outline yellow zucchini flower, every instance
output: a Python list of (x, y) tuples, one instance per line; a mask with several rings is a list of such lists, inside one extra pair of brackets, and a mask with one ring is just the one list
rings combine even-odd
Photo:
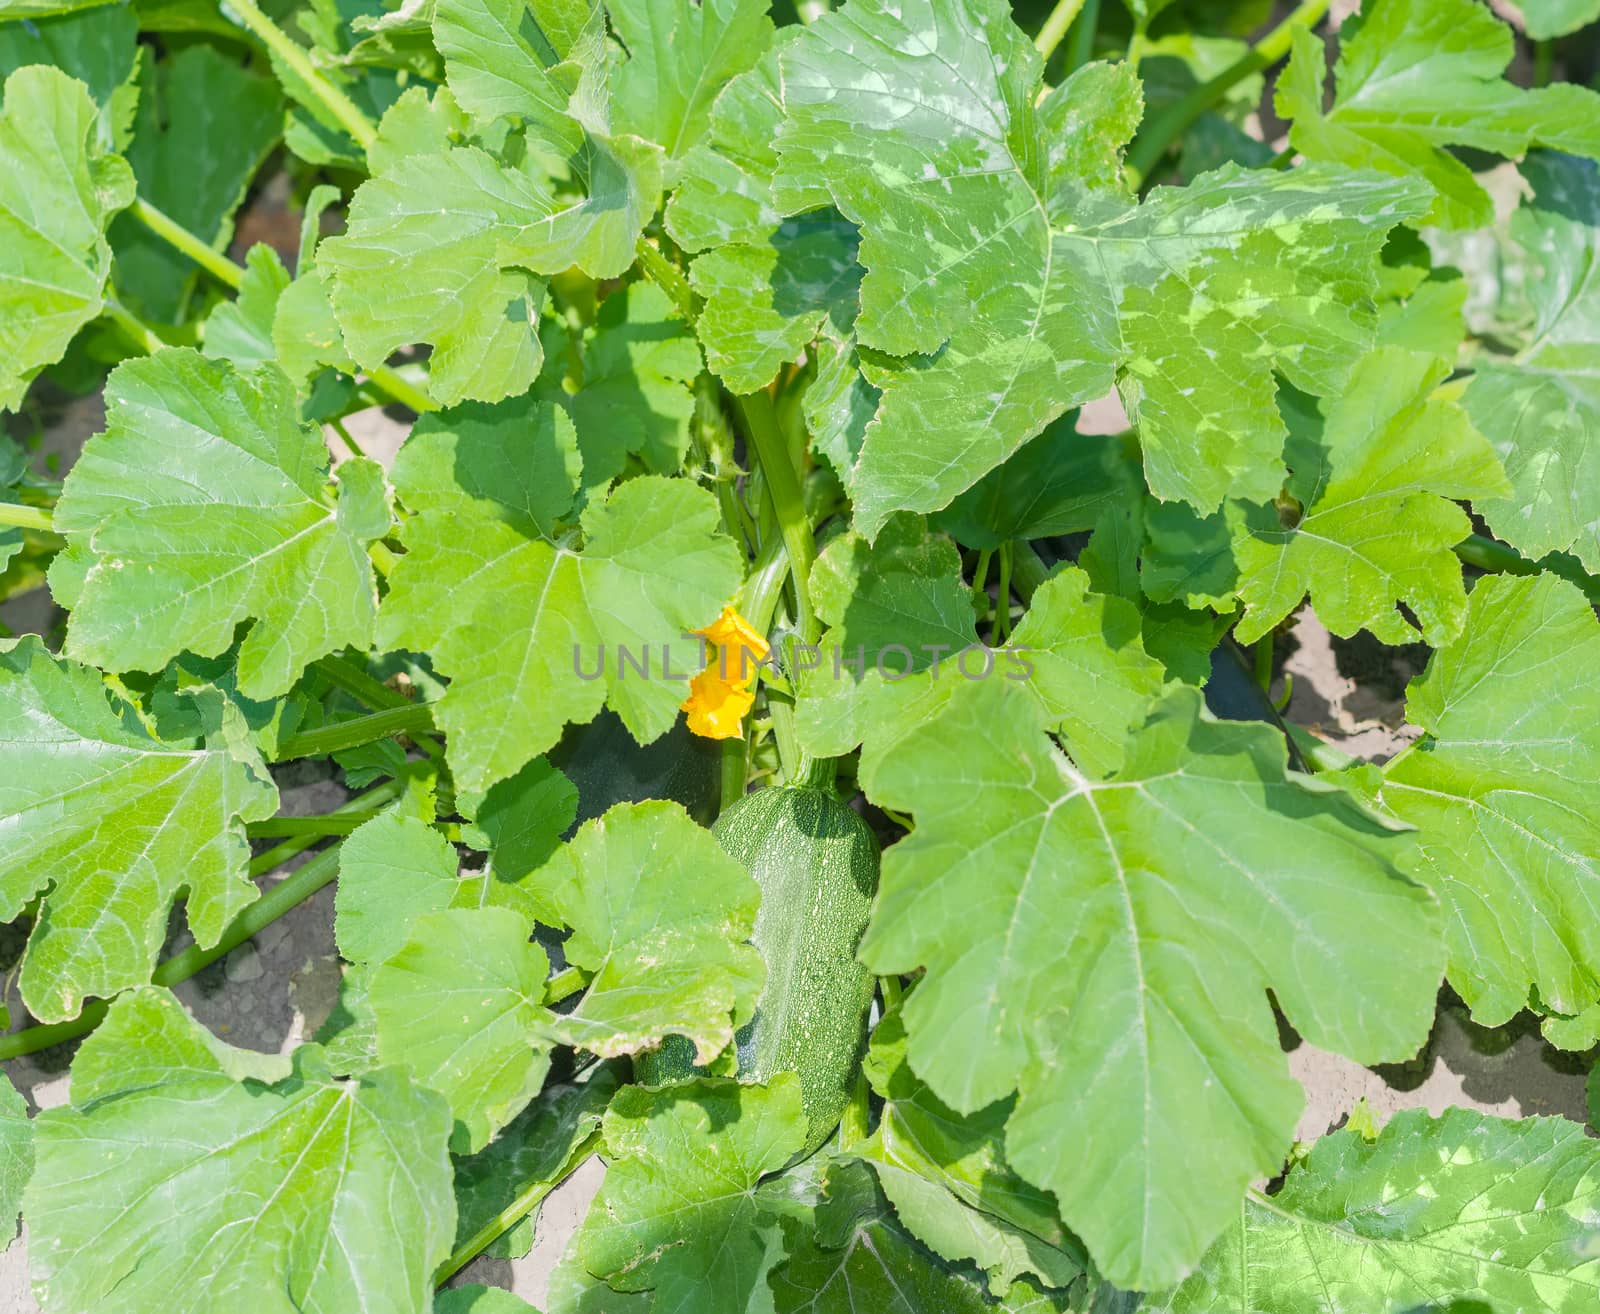
[(759, 664), (771, 651), (765, 639), (730, 606), (710, 625), (693, 632), (708, 640), (707, 668), (691, 680), (689, 696), (680, 706), (687, 714), (687, 725), (694, 734), (713, 739), (735, 738), (743, 733), (743, 720), (754, 704), (753, 687), (759, 673)]

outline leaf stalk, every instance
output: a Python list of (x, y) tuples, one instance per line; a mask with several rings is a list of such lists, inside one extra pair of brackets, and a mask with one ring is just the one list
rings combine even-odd
[(435, 729), (431, 704), (421, 703), (382, 710), (288, 737), (281, 742), (275, 760), (280, 762), (315, 756), (325, 756), (374, 743), (394, 736), (424, 733)]
[(564, 1177), (597, 1150), (601, 1142), (601, 1131), (597, 1129), (575, 1148), (555, 1180), (542, 1178), (526, 1187), (510, 1204), (454, 1250), (434, 1274), (434, 1285), (440, 1287), (537, 1207)]
[(345, 131), (365, 150), (371, 146), (377, 136), (375, 126), (344, 92), (328, 80), (312, 63), (306, 50), (294, 41), (251, 0), (227, 0), (227, 7), (293, 72), (303, 80)]
[(226, 256), (172, 219), (154, 205), (142, 198), (137, 198), (128, 212), (157, 236), (171, 245), (221, 282), (236, 291), (241, 287), (245, 271)]
[(1157, 116), (1128, 153), (1127, 170), (1135, 186), (1141, 187), (1172, 143), (1178, 139), (1198, 117), (1218, 101), (1238, 82), (1273, 65), (1288, 52), (1295, 28), (1315, 26), (1324, 17), (1329, 6), (1328, 0), (1305, 0), (1237, 61), (1209, 80), (1192, 89)]
[(0, 502), (0, 526), (4, 526), (49, 533), (55, 533), (52, 514), (46, 509), (18, 503)]
[(1065, 36), (1084, 6), (1084, 0), (1059, 0), (1035, 37), (1035, 45), (1044, 61), (1048, 61)]

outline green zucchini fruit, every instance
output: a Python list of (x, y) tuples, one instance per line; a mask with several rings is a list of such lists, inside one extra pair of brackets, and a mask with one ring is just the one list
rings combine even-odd
[(665, 735), (642, 747), (615, 713), (604, 709), (590, 724), (571, 726), (547, 757), (576, 787), (579, 797), (578, 812), (568, 835), (585, 822), (603, 814), (616, 804), (661, 799), (678, 802), (702, 825), (714, 814), (720, 794), (720, 747), (716, 742), (693, 735), (680, 717)]
[[(757, 1082), (787, 1070), (798, 1075), (808, 1124), (807, 1155), (835, 1129), (855, 1087), (875, 980), (855, 958), (879, 879), (879, 846), (866, 822), (833, 794), (814, 789), (776, 786), (743, 797), (724, 813), (711, 829), (728, 853), (743, 863), (761, 889), (762, 900), (751, 937), (767, 966), (767, 980), (753, 1018), (736, 1036), (737, 1075)], [(695, 1076), (691, 1047), (681, 1037), (671, 1037), (661, 1050), (636, 1058), (635, 1075), (646, 1084), (659, 1085)]]

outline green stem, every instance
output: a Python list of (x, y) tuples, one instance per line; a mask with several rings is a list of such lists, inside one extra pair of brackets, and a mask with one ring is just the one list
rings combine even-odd
[(243, 283), (244, 270), (225, 255), (176, 222), (155, 206), (142, 198), (136, 198), (129, 213), (157, 235), (233, 290), (238, 290)]
[(1515, 575), (1529, 575), (1538, 573), (1539, 567), (1509, 546), (1481, 535), (1473, 534), (1454, 548), (1455, 553), (1464, 563), (1491, 573), (1507, 573)]
[(743, 735), (723, 741), (721, 747), (719, 765), (719, 814), (733, 806), (746, 792), (748, 785), (749, 735), (748, 729)]
[(1071, 41), (1067, 51), (1065, 73), (1070, 74), (1092, 60), (1101, 0), (1087, 0), (1073, 28)]
[(858, 1071), (850, 1099), (843, 1112), (838, 1129), (836, 1146), (839, 1153), (848, 1154), (869, 1137), (871, 1131), (870, 1088), (865, 1073)]
[(281, 762), (300, 758), (329, 755), (400, 735), (414, 735), (435, 729), (431, 704), (424, 703), (382, 710), (288, 737), (280, 743), (275, 761)]
[(1534, 42), (1532, 83), (1535, 88), (1541, 88), (1549, 85), (1552, 81), (1554, 69), (1554, 43), (1548, 39)]
[[(197, 236), (140, 199), (130, 212), (157, 235), (233, 289), (240, 288), (246, 271), (243, 267), (208, 245)], [(438, 409), (429, 396), (390, 367), (381, 365), (367, 372), (371, 384), (392, 400), (421, 414)], [(154, 337), (146, 327), (133, 320), (130, 327), (141, 331), (140, 345), (151, 352), (156, 349), (145, 345), (144, 336)], [(112, 308), (108, 305), (107, 314), (115, 318)]]
[(1037, 590), (1049, 578), (1050, 570), (1039, 557), (1029, 542), (1019, 539), (1012, 542), (1013, 572), (1012, 589), (1024, 603), (1030, 602)]
[(802, 23), (808, 25), (814, 23), (829, 13), (831, 8), (830, 0), (797, 0), (796, 9), (797, 15)]
[(903, 995), (902, 985), (899, 977), (894, 975), (877, 978), (883, 1000), (885, 1014), (890, 1013), (900, 1006)]
[[(270, 872), (317, 843), (321, 837), (316, 835), (291, 836), (272, 848), (251, 859), (247, 872), (252, 879)], [(334, 814), (372, 810), (399, 797), (404, 788), (403, 782), (390, 780), (348, 800), (334, 810)]]
[(1285, 722), (1286, 728), (1306, 763), (1316, 771), (1336, 771), (1345, 769), (1358, 763), (1357, 759), (1321, 739), (1308, 730), (1292, 722)]
[[(780, 538), (773, 538), (752, 564), (741, 593), (740, 612), (757, 632), (766, 635), (769, 631), (789, 568), (788, 558)], [(748, 784), (749, 736), (748, 730), (745, 736), (725, 741), (722, 748), (719, 810), (726, 810), (745, 794)]]
[(575, 1148), (555, 1178), (542, 1178), (530, 1184), (503, 1210), (492, 1218), (451, 1253), (434, 1275), (435, 1287), (441, 1286), (525, 1217), (574, 1169), (598, 1149), (601, 1141), (601, 1131), (597, 1129)]
[(1135, 143), (1128, 156), (1128, 171), (1136, 184), (1142, 184), (1160, 161), (1170, 145), (1179, 138), (1198, 117), (1213, 105), (1238, 82), (1271, 66), (1288, 52), (1295, 28), (1315, 26), (1327, 12), (1329, 0), (1306, 0), (1232, 65), (1174, 102), (1151, 122)]
[(313, 663), (314, 669), (336, 687), (374, 709), (383, 710), (414, 706), (413, 702), (403, 694), (382, 683), (351, 661), (337, 656), (328, 656)]
[(258, 38), (289, 68), (304, 81), (346, 132), (366, 151), (377, 137), (374, 125), (344, 92), (330, 82), (311, 62), (307, 52), (271, 21), (252, 0), (227, 0), (227, 5)]
[(767, 491), (786, 550), (797, 603), (800, 637), (806, 643), (816, 643), (820, 633), (809, 596), (809, 577), (815, 557), (815, 543), (805, 509), (802, 489), (771, 399), (764, 391), (737, 397), (736, 402), (763, 473)]
[(430, 398), (428, 394), (409, 382), (395, 370), (385, 365), (380, 365), (366, 372), (374, 385), (394, 401), (422, 415), (438, 409), (438, 405)]
[(345, 446), (350, 455), (359, 458), (366, 458), (366, 454), (358, 443), (349, 432), (347, 427), (339, 417), (332, 417), (327, 422), (333, 429)]
[(54, 532), (53, 518), (48, 510), (18, 503), (0, 502), (0, 525), (43, 532)]
[(400, 558), (381, 540), (374, 540), (368, 547), (368, 554), (373, 564), (386, 579), (392, 574), (399, 564)]
[(586, 988), (593, 978), (593, 971), (570, 966), (549, 979), (546, 985), (544, 1001), (547, 1006), (552, 1006)]
[[(368, 706), (378, 710), (399, 709), (417, 706), (403, 694), (379, 682), (358, 665), (340, 657), (328, 656), (314, 663), (314, 668), (335, 686)], [(442, 764), (444, 760), (444, 747), (431, 736), (419, 733), (411, 736), (417, 746), (431, 761)], [(373, 548), (381, 548), (381, 543), (373, 543)]]
[(1066, 34), (1084, 5), (1084, 0), (1059, 0), (1035, 38), (1035, 45), (1044, 60), (1048, 61)]
[(683, 321), (692, 326), (697, 318), (694, 294), (686, 278), (669, 259), (646, 238), (641, 235), (636, 245), (636, 258), (641, 270), (669, 296)]
[(1270, 693), (1273, 671), (1274, 645), (1273, 636), (1270, 631), (1255, 644), (1253, 651), (1255, 680), (1263, 691)]
[(168, 345), (151, 329), (114, 299), (107, 298), (103, 304), (102, 315), (111, 321), (137, 349), (149, 355), (154, 355)]
[(1002, 643), (1009, 638), (1010, 632), (1012, 553), (1010, 543), (1001, 545), (999, 553), (1000, 562), (996, 604), (997, 610), (995, 625), (997, 636)]
[(379, 810), (366, 810), (359, 812), (301, 817), (277, 817), (247, 824), (247, 834), (252, 839), (303, 836), (316, 838), (348, 835), (361, 825), (379, 815)]
[(1588, 574), (1571, 558), (1557, 554), (1539, 561), (1530, 560), (1515, 549), (1496, 540), (1475, 533), (1455, 546), (1454, 551), (1461, 561), (1484, 572), (1528, 576), (1546, 571), (1566, 580), (1582, 590), (1592, 605), (1600, 606), (1600, 577)]
[(993, 553), (991, 549), (985, 548), (980, 550), (974, 570), (972, 589), (973, 603), (981, 619), (988, 611), (987, 582)]

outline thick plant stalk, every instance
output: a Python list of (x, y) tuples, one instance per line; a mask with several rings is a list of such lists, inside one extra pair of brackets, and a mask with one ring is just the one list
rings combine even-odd
[(279, 762), (314, 756), (324, 756), (362, 746), (390, 737), (429, 731), (435, 729), (431, 704), (410, 704), (357, 717), (286, 738), (281, 744), (274, 760)]
[(814, 643), (819, 635), (809, 596), (809, 575), (815, 556), (815, 545), (804, 506), (803, 493), (770, 397), (765, 393), (759, 392), (736, 398), (737, 404), (763, 473), (788, 557), (795, 590), (801, 636), (805, 642)]
[(453, 1251), (434, 1274), (435, 1287), (440, 1287), (537, 1207), (566, 1176), (599, 1148), (602, 1133), (597, 1129), (574, 1149), (555, 1180), (541, 1179), (525, 1188), (511, 1203)]
[[(208, 245), (197, 236), (146, 202), (138, 199), (128, 212), (156, 235), (193, 260), (227, 286), (235, 290), (242, 286), (245, 271), (243, 267)], [(390, 367), (381, 365), (366, 371), (372, 385), (392, 400), (420, 414), (438, 409), (430, 397)], [(140, 343), (151, 353), (166, 345), (141, 325), (144, 336)], [(108, 305), (107, 315), (114, 318), (114, 311)]]
[(1084, 0), (1058, 0), (1057, 4), (1035, 37), (1035, 45), (1043, 58), (1048, 60), (1063, 39), (1084, 6)]
[(167, 345), (156, 333), (114, 299), (108, 298), (103, 305), (102, 315), (118, 328), (127, 340), (140, 351), (152, 355), (161, 350)]
[(1070, 74), (1092, 60), (1094, 49), (1094, 40), (1098, 25), (1100, 0), (1088, 0), (1078, 17), (1067, 52), (1065, 71)]
[(363, 112), (337, 87), (327, 80), (311, 62), (305, 50), (290, 38), (259, 9), (253, 0), (227, 0), (228, 6), (268, 49), (309, 86), (343, 128), (365, 151), (376, 139), (376, 128)]
[(636, 260), (646, 276), (666, 293), (680, 316), (691, 327), (697, 318), (694, 294), (688, 281), (672, 262), (652, 243), (642, 235), (636, 245)]
[(42, 532), (54, 532), (53, 519), (49, 511), (45, 509), (18, 503), (0, 502), (0, 525)]
[(223, 254), (175, 221), (155, 206), (142, 198), (136, 198), (129, 213), (153, 232), (230, 288), (238, 290), (243, 283), (244, 270)]
[(1287, 54), (1295, 28), (1315, 26), (1327, 12), (1329, 0), (1306, 0), (1232, 65), (1173, 103), (1156, 118), (1135, 144), (1128, 157), (1128, 171), (1136, 184), (1141, 184), (1153, 170), (1167, 150), (1203, 112), (1219, 101), (1228, 90), (1244, 78), (1268, 68)]

